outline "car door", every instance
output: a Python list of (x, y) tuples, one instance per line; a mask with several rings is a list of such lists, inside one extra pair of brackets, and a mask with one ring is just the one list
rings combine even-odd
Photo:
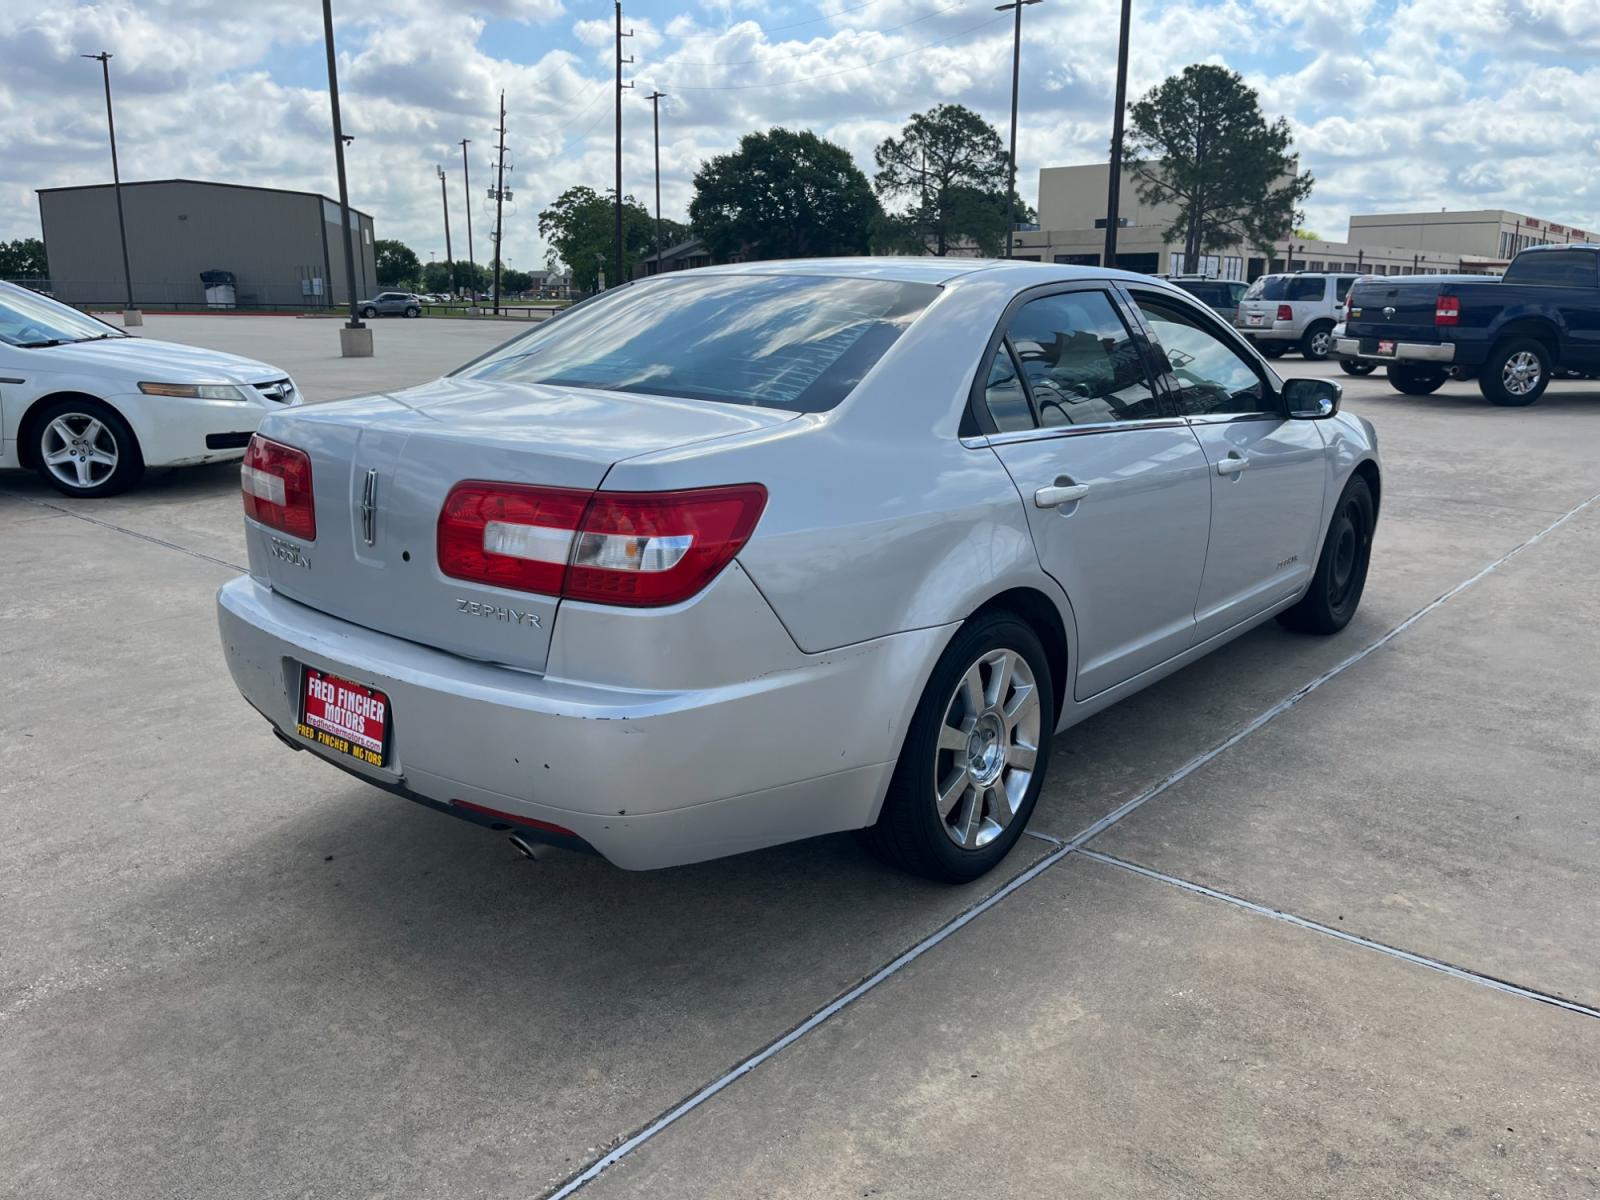
[(1302, 591), (1312, 571), (1323, 518), (1327, 452), (1319, 422), (1288, 419), (1274, 378), (1223, 326), (1184, 298), (1135, 286), (1128, 291), (1145, 323), (1163, 386), (1199, 441), (1208, 462), (1211, 512), (1209, 546), (1195, 612), (1197, 640), (1203, 641)]
[(974, 396), (976, 414), (994, 450), (1019, 489), (1041, 563), (1068, 594), (1076, 624), (1078, 652), (1074, 696), (1085, 700), (1181, 653), (1194, 641), (1194, 604), (1204, 567), (1210, 508), (1208, 464), (1195, 436), (1164, 404), (1151, 378), (1143, 347), (1109, 285), (1079, 286), (1026, 295), (1013, 304), (996, 335)]

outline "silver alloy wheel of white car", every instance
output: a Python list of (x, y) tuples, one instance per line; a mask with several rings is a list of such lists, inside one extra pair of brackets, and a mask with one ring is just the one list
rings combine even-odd
[(67, 412), (59, 415), (46, 426), (40, 442), (40, 455), (48, 471), (69, 488), (84, 490), (104, 484), (116, 471), (121, 451), (114, 431), (98, 418), (88, 413)]
[(1334, 339), (1331, 330), (1317, 330), (1310, 336), (1310, 345), (1312, 356), (1319, 360), (1327, 357), (1333, 348)]
[(1040, 735), (1040, 702), (1034, 676), (1025, 659), (1015, 651), (1002, 647), (984, 652), (961, 676), (946, 706), (935, 751), (935, 803), (946, 835), (961, 848), (971, 850), (987, 845), (1005, 830), (1024, 801), (1033, 776)]
[(1543, 367), (1537, 355), (1527, 349), (1515, 353), (1507, 358), (1501, 372), (1502, 385), (1507, 393), (1514, 396), (1524, 396), (1535, 390), (1542, 380)]

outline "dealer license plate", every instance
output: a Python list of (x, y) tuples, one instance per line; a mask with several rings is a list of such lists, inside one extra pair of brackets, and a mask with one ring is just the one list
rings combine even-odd
[(1396, 352), (1396, 343), (1391, 340), (1379, 340), (1377, 350), (1378, 354), (1393, 356)]
[(383, 767), (386, 761), (390, 727), (390, 708), (387, 696), (379, 690), (302, 665), (300, 688), (298, 734), (327, 749), (374, 767)]

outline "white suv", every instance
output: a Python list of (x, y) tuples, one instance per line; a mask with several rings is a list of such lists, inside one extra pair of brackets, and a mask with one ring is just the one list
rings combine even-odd
[(1333, 351), (1333, 331), (1339, 320), (1338, 309), (1359, 273), (1330, 274), (1305, 272), (1261, 276), (1250, 285), (1239, 305), (1233, 324), (1264, 355), (1271, 359), (1297, 347), (1308, 360), (1322, 361)]

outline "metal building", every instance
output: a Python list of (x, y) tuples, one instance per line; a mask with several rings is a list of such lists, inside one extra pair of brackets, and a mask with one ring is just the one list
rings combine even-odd
[[(240, 307), (311, 308), (348, 304), (337, 202), (317, 193), (181, 179), (123, 183), (122, 192), (135, 305), (148, 309), (204, 307), (228, 303), (226, 289), (207, 290), (201, 273), (224, 272), (233, 275), (233, 301)], [(104, 184), (40, 189), (38, 195), (52, 294), (69, 304), (122, 307), (125, 297), (114, 188)], [(374, 226), (370, 215), (350, 209), (358, 300), (376, 290)]]

